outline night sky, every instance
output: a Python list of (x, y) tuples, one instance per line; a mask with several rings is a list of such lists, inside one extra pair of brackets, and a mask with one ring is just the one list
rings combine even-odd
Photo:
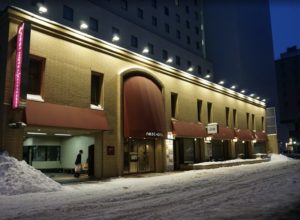
[(282, 52), (286, 51), (286, 48), (295, 45), (300, 49), (300, 0), (270, 0), (270, 8), (272, 25), (273, 39), (274, 51), (274, 55), (275, 59), (279, 59)]

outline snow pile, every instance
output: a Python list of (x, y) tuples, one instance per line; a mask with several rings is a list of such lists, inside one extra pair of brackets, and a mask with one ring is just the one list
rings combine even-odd
[(14, 158), (4, 154), (0, 154), (0, 195), (13, 195), (34, 192), (43, 192), (56, 191), (61, 189), (61, 185), (48, 177), (40, 171), (27, 164), (25, 161), (19, 161)]
[(276, 161), (274, 162), (279, 161), (286, 161), (295, 160), (291, 158), (281, 154), (271, 154), (271, 161)]

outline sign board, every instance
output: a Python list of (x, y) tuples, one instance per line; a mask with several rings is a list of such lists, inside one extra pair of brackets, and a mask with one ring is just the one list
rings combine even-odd
[(207, 133), (210, 134), (215, 134), (219, 132), (219, 127), (218, 123), (209, 123), (207, 126)]
[(145, 133), (146, 137), (163, 137), (164, 136), (163, 133), (159, 132), (151, 132), (149, 131)]
[(16, 52), (15, 70), (14, 75), (14, 86), (13, 90), (12, 107), (14, 109), (20, 107), (20, 103), (21, 99), (26, 100), (27, 90), (26, 92), (27, 82), (27, 78), (29, 63), (29, 55), (30, 33), (30, 24), (26, 22), (22, 22), (18, 27), (17, 33)]

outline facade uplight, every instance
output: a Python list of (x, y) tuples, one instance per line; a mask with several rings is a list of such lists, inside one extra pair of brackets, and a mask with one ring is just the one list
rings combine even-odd
[(166, 63), (172, 63), (173, 61), (173, 57), (172, 59), (171, 57), (167, 59)]
[(221, 85), (223, 85), (225, 83), (222, 79), (219, 83)]
[(263, 102), (266, 102), (266, 99), (262, 99)]
[(40, 14), (44, 14), (47, 13), (48, 10), (47, 9), (45, 6), (39, 6), (38, 11)]
[(142, 53), (147, 54), (149, 53), (149, 48), (147, 47), (145, 47), (142, 52)]
[(87, 23), (83, 22), (80, 24), (80, 29), (83, 30), (89, 29), (88, 28), (88, 27)]
[(244, 94), (246, 92), (243, 88), (243, 90), (241, 90), (241, 93)]
[(233, 89), (236, 89), (236, 85), (233, 85), (229, 88)]
[(208, 74), (204, 77), (207, 79), (209, 79), (211, 77), (210, 74)]
[(252, 93), (251, 92), (250, 97), (253, 97), (254, 95), (254, 93)]
[(255, 98), (259, 100), (261, 98), (259, 96)]
[(115, 34), (114, 34), (112, 38), (112, 42), (118, 42), (120, 39), (119, 35)]
[(191, 72), (195, 69), (193, 67), (189, 67), (187, 70), (189, 72)]

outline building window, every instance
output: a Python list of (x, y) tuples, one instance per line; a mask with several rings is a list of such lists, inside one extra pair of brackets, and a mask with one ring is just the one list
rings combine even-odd
[(181, 32), (178, 30), (176, 30), (176, 35), (177, 39), (181, 39)]
[(138, 18), (143, 19), (143, 10), (139, 8), (137, 10), (137, 14)]
[(90, 17), (89, 21), (89, 25), (90, 29), (94, 31), (98, 31), (98, 20), (92, 17)]
[(212, 103), (208, 102), (207, 105), (207, 117), (208, 123), (211, 123), (212, 121)]
[(63, 7), (63, 18), (70, 21), (73, 21), (73, 18), (74, 14), (73, 9), (65, 5)]
[(30, 146), (28, 147), (32, 148), (32, 161), (60, 161), (60, 146)]
[(225, 116), (226, 122), (226, 126), (229, 127), (229, 114), (230, 110), (229, 107), (225, 107)]
[(135, 48), (138, 48), (138, 38), (137, 37), (132, 35), (131, 38), (131, 46)]
[(185, 6), (185, 10), (188, 15), (189, 12), (189, 6)]
[(112, 27), (112, 34), (115, 35), (119, 35), (120, 33), (119, 29), (115, 27)]
[(249, 120), (250, 114), (248, 113), (246, 113), (246, 128), (249, 129)]
[(261, 117), (261, 127), (264, 132), (265, 129), (265, 118), (263, 117)]
[(181, 19), (180, 20), (180, 15), (178, 14), (176, 14), (176, 22), (179, 23), (180, 23)]
[(190, 36), (187, 36), (186, 39), (187, 44), (190, 44), (191, 43)]
[(167, 16), (169, 16), (169, 8), (165, 6), (164, 9), (164, 14)]
[(179, 66), (181, 65), (181, 60), (179, 56), (177, 56), (175, 57), (176, 65)]
[(128, 4), (127, 0), (121, 0), (121, 8), (124, 10), (128, 10)]
[(167, 60), (168, 58), (168, 51), (167, 50), (163, 50), (162, 53), (162, 58), (163, 60)]
[(198, 12), (195, 12), (195, 20), (198, 20), (199, 19), (199, 15)]
[(202, 116), (201, 118), (202, 108), (202, 100), (197, 100), (197, 118), (199, 122), (202, 122)]
[(153, 44), (149, 43), (148, 44), (149, 54), (152, 54), (153, 56), (154, 52), (154, 48)]
[(200, 48), (200, 44), (197, 40), (196, 45), (196, 49), (199, 50)]
[(44, 4), (44, 0), (31, 0), (31, 5), (33, 6), (37, 6), (39, 4)]
[(157, 0), (152, 0), (152, 6), (153, 8), (157, 8)]
[(187, 61), (187, 66), (188, 68), (192, 66), (191, 61)]
[(195, 31), (198, 36), (199, 34), (199, 27), (195, 27)]
[(190, 29), (190, 23), (187, 19), (186, 21), (186, 25), (187, 29)]
[(178, 8), (179, 6), (179, 0), (175, 0), (175, 4)]
[(42, 80), (45, 64), (45, 59), (40, 57), (30, 55), (29, 68), (28, 77), (27, 92), (28, 94), (37, 95), (41, 95), (41, 92)]
[(202, 73), (202, 69), (200, 65), (197, 66), (197, 71), (198, 75), (201, 75)]
[(102, 93), (103, 81), (104, 75), (100, 73), (92, 71), (91, 76), (91, 104), (96, 106), (101, 107), (102, 101)]
[(165, 24), (165, 30), (168, 34), (170, 31), (169, 24)]
[(255, 116), (253, 113), (252, 115), (251, 119), (252, 117), (251, 122), (251, 129), (254, 130), (255, 130)]
[(235, 109), (233, 109), (233, 127), (236, 128), (237, 126), (237, 110)]
[(198, 0), (194, 0), (194, 5), (198, 5)]
[(171, 117), (173, 118), (177, 117), (176, 116), (177, 103), (178, 95), (176, 93), (171, 93)]
[(153, 26), (157, 26), (157, 18), (153, 16), (152, 17), (152, 24)]

